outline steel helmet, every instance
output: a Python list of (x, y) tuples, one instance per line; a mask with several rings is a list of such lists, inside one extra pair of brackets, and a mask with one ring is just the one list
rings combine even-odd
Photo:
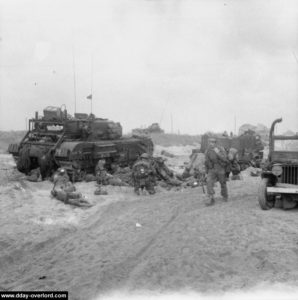
[(63, 168), (62, 167), (59, 171), (59, 174), (64, 174), (65, 173), (65, 169)]
[(140, 157), (142, 158), (149, 159), (149, 155), (147, 153), (143, 153)]

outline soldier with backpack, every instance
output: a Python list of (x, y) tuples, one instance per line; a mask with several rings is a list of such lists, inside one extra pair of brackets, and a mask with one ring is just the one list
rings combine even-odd
[(154, 185), (155, 181), (155, 172), (154, 167), (153, 167), (149, 156), (147, 153), (143, 153), (133, 166), (132, 169), (132, 177), (134, 186), (134, 190), (137, 195), (140, 195), (140, 188), (141, 190), (142, 191), (147, 190), (150, 195), (155, 193)]
[(228, 161), (227, 154), (224, 148), (217, 145), (216, 139), (211, 137), (208, 142), (208, 147), (205, 153), (205, 164), (207, 175), (207, 188), (208, 200), (206, 203), (207, 207), (214, 204), (214, 184), (219, 181), (221, 188), (221, 194), (225, 203), (228, 199), (228, 194), (226, 182), (226, 169), (228, 165)]

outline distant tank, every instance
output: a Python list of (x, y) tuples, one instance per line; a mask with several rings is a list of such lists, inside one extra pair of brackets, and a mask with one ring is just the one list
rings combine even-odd
[(153, 133), (163, 134), (164, 132), (164, 131), (160, 126), (158, 123), (152, 123), (151, 125), (146, 128), (136, 128), (131, 131), (136, 134), (140, 134), (144, 135), (145, 134), (149, 134), (149, 135)]
[(40, 171), (43, 179), (52, 174), (57, 168), (62, 167), (66, 169), (69, 175), (81, 173), (94, 173), (96, 165), (99, 159), (105, 159), (105, 168), (110, 169), (116, 164), (123, 167), (132, 165), (141, 154), (146, 152), (152, 155), (153, 151), (153, 141), (148, 137), (141, 137), (137, 136), (127, 137), (122, 137), (122, 126), (118, 123), (111, 121), (107, 119), (97, 118), (92, 114), (75, 113), (74, 118), (61, 108), (49, 106), (43, 110), (43, 116), (39, 116), (37, 111), (35, 117), (29, 120), (29, 130), (19, 144), (10, 144), (8, 150), (14, 157), (17, 163), (17, 167), (19, 171), (27, 174), (33, 169), (40, 167)]
[(264, 146), (260, 136), (251, 130), (248, 130), (239, 136), (223, 134), (224, 135), (215, 134), (217, 135), (211, 134), (206, 134), (202, 135), (200, 152), (205, 152), (208, 146), (208, 141), (209, 137), (216, 137), (218, 145), (223, 147), (227, 150), (234, 148), (238, 150), (239, 162), (242, 170), (250, 166), (256, 167), (260, 167), (263, 158), (263, 154)]

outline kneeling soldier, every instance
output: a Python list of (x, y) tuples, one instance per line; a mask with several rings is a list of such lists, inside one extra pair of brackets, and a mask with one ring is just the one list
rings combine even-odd
[(144, 189), (146, 189), (150, 195), (155, 193), (154, 184), (155, 180), (154, 179), (155, 172), (151, 163), (149, 155), (147, 153), (143, 153), (137, 161), (133, 166), (132, 171), (132, 177), (134, 185), (134, 190), (137, 195), (140, 195), (140, 188), (143, 192)]

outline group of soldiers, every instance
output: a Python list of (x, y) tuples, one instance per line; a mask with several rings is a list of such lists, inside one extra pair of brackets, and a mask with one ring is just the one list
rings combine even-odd
[[(123, 180), (116, 176), (109, 173), (106, 167), (106, 161), (103, 159), (99, 160), (95, 169), (95, 177), (97, 184), (97, 188), (94, 193), (96, 195), (106, 195), (107, 191), (103, 187), (107, 185), (115, 185), (124, 186), (133, 185), (135, 194), (139, 195), (143, 194), (147, 194), (151, 195), (155, 194), (155, 187), (157, 183), (157, 178), (171, 186), (183, 186), (182, 184), (184, 179), (176, 178), (171, 170), (167, 168), (162, 157), (155, 158), (146, 153), (142, 153), (131, 169), (123, 173), (129, 174), (129, 178)], [(240, 170), (240, 166), (238, 162), (237, 150), (232, 148), (227, 151), (222, 147), (217, 145), (217, 139), (210, 137), (208, 143), (208, 147), (205, 153), (205, 161), (204, 163), (205, 169), (194, 173), (195, 179), (200, 181), (202, 186), (206, 183), (207, 191), (207, 200), (205, 204), (209, 206), (214, 204), (214, 184), (218, 181), (221, 187), (221, 194), (224, 202), (228, 201), (228, 192), (226, 183), (231, 172), (232, 174), (232, 179), (239, 179)], [(51, 193), (53, 197), (57, 198), (65, 203), (80, 206), (91, 206), (91, 204), (83, 197), (81, 193), (77, 192), (75, 187), (71, 181), (65, 169), (59, 168), (53, 177), (53, 181), (54, 185)], [(31, 177), (35, 180), (40, 174), (34, 173)], [(117, 175), (117, 165), (112, 173)]]
[[(210, 137), (208, 143), (208, 147), (205, 153), (205, 163), (204, 161), (205, 168), (204, 172), (197, 172), (200, 174), (195, 174), (195, 177), (200, 178), (201, 182), (205, 178), (207, 189), (207, 198), (206, 205), (209, 206), (214, 204), (214, 186), (217, 181), (220, 183), (221, 189), (221, 193), (224, 202), (228, 201), (228, 192), (226, 183), (229, 178), (229, 176), (232, 172), (232, 180), (240, 179), (240, 173), (241, 169), (239, 163), (238, 155), (236, 149), (232, 148), (228, 150), (222, 147), (217, 145), (217, 139)], [(133, 166), (132, 173), (134, 188), (135, 193), (138, 195), (145, 190), (147, 190), (149, 194), (154, 194), (155, 190), (154, 188), (157, 175), (158, 175), (152, 159), (147, 153), (143, 153)], [(172, 176), (168, 176), (170, 180)]]
[[(131, 172), (131, 177), (128, 181), (134, 186), (134, 190), (137, 195), (144, 194), (146, 190), (150, 194), (155, 194), (155, 189), (154, 187), (155, 183), (156, 173), (149, 155), (147, 153), (143, 153), (135, 163), (132, 167)], [(116, 185), (120, 185), (125, 186), (129, 185), (127, 182), (115, 177), (109, 173), (107, 171), (105, 167), (105, 160), (103, 159), (98, 161), (95, 170), (96, 175), (96, 179), (98, 187), (94, 194), (98, 195), (108, 193), (102, 187), (109, 184)]]

